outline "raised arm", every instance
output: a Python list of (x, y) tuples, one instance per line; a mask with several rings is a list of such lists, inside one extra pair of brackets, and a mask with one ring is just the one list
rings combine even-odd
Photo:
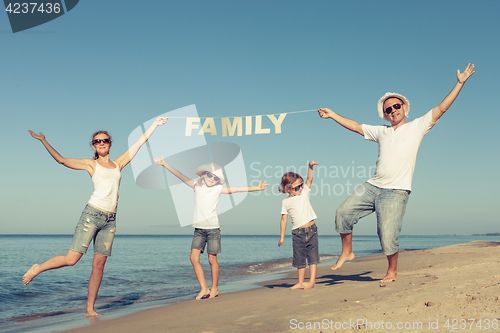
[(327, 108), (321, 108), (317, 110), (321, 118), (327, 119), (330, 118), (334, 120), (339, 124), (345, 128), (359, 134), (364, 136), (363, 130), (362, 129), (362, 125), (353, 120), (346, 118), (343, 117), (339, 115), (331, 110)]
[(177, 177), (187, 185), (194, 189), (195, 184), (195, 181), (184, 175), (179, 171), (164, 161), (164, 159), (162, 155), (161, 158), (155, 158), (154, 160), (155, 164), (161, 165), (163, 166), (174, 175)]
[(137, 142), (130, 147), (126, 152), (115, 160), (115, 161), (122, 170), (135, 156), (144, 143), (148, 140), (158, 126), (162, 126), (167, 122), (168, 118), (166, 117), (158, 117), (153, 123), (147, 131), (139, 138)]
[(474, 65), (469, 63), (464, 72), (460, 73), (460, 70), (457, 69), (457, 82), (452, 90), (437, 107), (433, 108), (432, 113), (432, 122), (436, 123), (440, 118), (449, 108), (455, 100), (463, 87), (468, 78), (474, 73)]
[(94, 169), (95, 162), (91, 159), (86, 159), (66, 158), (62, 156), (49, 144), (44, 135), (40, 132), (38, 134), (30, 130), (28, 130), (32, 137), (40, 141), (44, 146), (49, 153), (56, 161), (58, 163), (72, 169), (79, 170), (87, 170), (92, 177)]
[(281, 220), (280, 223), (280, 240), (278, 244), (279, 248), (284, 242), (285, 238), (286, 226), (287, 226), (288, 214), (282, 214)]
[(246, 192), (261, 191), (266, 189), (268, 185), (267, 181), (263, 183), (261, 179), (259, 183), (257, 186), (247, 187), (223, 187), (222, 189), (222, 193), (227, 194), (242, 192)]
[(306, 184), (310, 189), (312, 182), (314, 173), (313, 171), (313, 167), (314, 165), (318, 165), (319, 163), (315, 161), (311, 161), (309, 164), (308, 172), (307, 175)]

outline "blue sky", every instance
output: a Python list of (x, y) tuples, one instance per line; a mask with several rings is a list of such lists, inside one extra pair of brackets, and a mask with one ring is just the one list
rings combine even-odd
[[(104, 128), (113, 135), (112, 159), (126, 151), (129, 135), (137, 126), (168, 111), (195, 104), (200, 116), (227, 117), (274, 114), (327, 107), (360, 123), (383, 124), (376, 111), (376, 102), (387, 91), (403, 93), (411, 102), (410, 120), (423, 115), (442, 100), (456, 83), (456, 69), (463, 71), (469, 61), (476, 64), (476, 73), (470, 78), (453, 106), (424, 139), (418, 154), (412, 192), (403, 225), (403, 234), (463, 234), (499, 232), (496, 205), (499, 161), (496, 128), (500, 119), (496, 99), (500, 72), (498, 39), (500, 2), (496, 1), (291, 1), (189, 1), (179, 2), (82, 1), (70, 12), (39, 27), (13, 34), (6, 14), (0, 14), (0, 66), (1, 152), (0, 233), (71, 234), (93, 189), (88, 173), (67, 169), (55, 163), (42, 146), (26, 130), (42, 131), (50, 142), (64, 157), (91, 158), (90, 134)], [(264, 134), (238, 137), (204, 136), (207, 142), (231, 142), (240, 146), (249, 183), (262, 177), (271, 184), (267, 192), (248, 196), (241, 204), (219, 216), (223, 234), (278, 234), (282, 195), (275, 192), (283, 169), (303, 166), (312, 159), (330, 172), (318, 175), (312, 183), (319, 186), (311, 199), (321, 234), (334, 234), (334, 212), (347, 196), (349, 184), (361, 184), (372, 176), (347, 172), (373, 168), (377, 157), (377, 145), (312, 112), (288, 114), (283, 123), (281, 134)], [(191, 234), (191, 227), (180, 228), (170, 191), (144, 189), (136, 185), (130, 165), (123, 170), (118, 213), (118, 232), (124, 234)], [(375, 234), (375, 216), (363, 218), (355, 228), (357, 234)], [(160, 129), (168, 132), (170, 122)], [(341, 170), (339, 178), (331, 170)]]

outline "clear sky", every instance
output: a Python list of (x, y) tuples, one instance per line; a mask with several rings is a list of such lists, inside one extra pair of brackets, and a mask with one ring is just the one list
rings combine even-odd
[[(81, 212), (92, 192), (92, 182), (87, 172), (71, 170), (57, 164), (27, 130), (44, 133), (51, 144), (65, 157), (90, 158), (93, 152), (89, 146), (91, 133), (104, 128), (113, 135), (112, 159), (126, 151), (129, 135), (137, 126), (164, 113), (195, 103), (200, 117), (227, 117), (274, 114), (328, 107), (342, 115), (364, 124), (383, 124), (376, 111), (377, 100), (387, 91), (403, 93), (411, 102), (410, 120), (421, 116), (440, 103), (456, 83), (456, 69), (463, 71), (469, 62), (476, 64), (476, 73), (469, 79), (455, 103), (423, 140), (418, 155), (411, 194), (403, 224), (403, 234), (463, 234), (500, 232), (497, 204), (499, 154), (497, 128), (500, 119), (496, 97), (500, 88), (499, 1), (200, 1), (107, 1), (85, 0), (59, 19), (13, 35), (6, 13), (0, 15), (0, 67), (1, 153), (0, 234), (72, 234)], [(321, 234), (334, 234), (334, 213), (355, 185), (370, 179), (377, 156), (377, 145), (337, 125), (334, 121), (321, 119), (316, 112), (289, 114), (282, 123), (282, 134), (259, 134), (237, 137), (222, 137), (218, 125), (218, 136), (204, 135), (207, 142), (231, 142), (240, 146), (250, 184), (263, 177), (271, 185), (265, 193), (250, 195), (235, 208), (219, 215), (224, 234), (279, 234), (281, 200), (286, 196), (275, 190), (285, 168), (305, 166), (309, 160), (317, 160), (323, 168), (312, 182), (318, 186), (311, 197)], [(170, 191), (145, 189), (136, 185), (130, 165), (123, 170), (117, 220), (119, 234), (191, 234), (192, 227), (180, 227)], [(354, 233), (371, 235), (377, 232), (373, 214), (356, 225)], [(157, 131), (167, 131), (177, 123), (171, 121)]]

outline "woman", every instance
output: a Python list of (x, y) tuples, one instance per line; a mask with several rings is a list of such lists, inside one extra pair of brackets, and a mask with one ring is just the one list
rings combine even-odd
[(34, 264), (23, 277), (23, 282), (26, 286), (39, 274), (48, 270), (75, 265), (86, 251), (92, 239), (94, 239), (94, 257), (88, 287), (88, 296), (85, 316), (101, 315), (95, 311), (94, 306), (103, 275), (103, 270), (107, 257), (111, 255), (111, 248), (116, 229), (115, 224), (116, 211), (118, 200), (118, 190), (121, 177), (121, 171), (132, 159), (141, 147), (149, 138), (158, 126), (164, 125), (167, 121), (167, 117), (159, 117), (153, 123), (149, 129), (122, 155), (112, 162), (109, 157), (109, 152), (112, 144), (110, 135), (105, 131), (100, 131), (93, 134), (91, 145), (95, 152), (94, 159), (82, 159), (66, 158), (60, 155), (47, 141), (42, 133), (37, 134), (29, 130), (29, 132), (35, 139), (40, 140), (51, 156), (60, 164), (72, 169), (81, 170), (86, 170), (92, 178), (94, 185), (94, 191), (81, 216), (75, 231), (72, 243), (67, 254), (55, 256), (42, 264)]

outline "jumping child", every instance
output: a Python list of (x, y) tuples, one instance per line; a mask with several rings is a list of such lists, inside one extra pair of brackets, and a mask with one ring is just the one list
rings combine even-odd
[[(319, 163), (312, 160), (309, 165), (306, 183), (304, 184), (302, 177), (294, 172), (287, 172), (282, 178), (280, 188), (280, 192), (289, 194), (289, 197), (282, 200), (282, 211), (280, 240), (277, 246), (281, 246), (284, 242), (288, 215), (291, 217), (292, 229), (293, 253), (293, 267), (298, 268), (298, 283), (291, 287), (290, 290), (297, 289), (307, 289), (314, 288), (317, 268), (319, 261), (319, 257), (317, 227), (314, 221), (317, 217), (311, 206), (309, 199), (310, 188), (313, 178), (313, 166)], [(310, 275), (310, 279), (308, 283), (304, 283), (306, 264), (306, 258), (309, 265)]]
[[(269, 184), (261, 180), (257, 186), (247, 187), (226, 187), (222, 186), (226, 181), (221, 167), (215, 163), (212, 163), (198, 167), (196, 173), (200, 178), (195, 182), (164, 161), (163, 155), (161, 158), (155, 158), (155, 163), (163, 166), (174, 175), (194, 190), (194, 207), (193, 226), (195, 229), (191, 249), (190, 259), (200, 286), (201, 290), (196, 298), (197, 300), (217, 297), (219, 293), (218, 287), (219, 267), (217, 260), (217, 254), (221, 252), (221, 245), (220, 226), (216, 209), (219, 198), (221, 193), (228, 194), (240, 192), (264, 191)], [(207, 245), (207, 250), (209, 262), (211, 267), (212, 285), (211, 289), (208, 288), (203, 268), (200, 262), (200, 254), (204, 252), (205, 244)]]

